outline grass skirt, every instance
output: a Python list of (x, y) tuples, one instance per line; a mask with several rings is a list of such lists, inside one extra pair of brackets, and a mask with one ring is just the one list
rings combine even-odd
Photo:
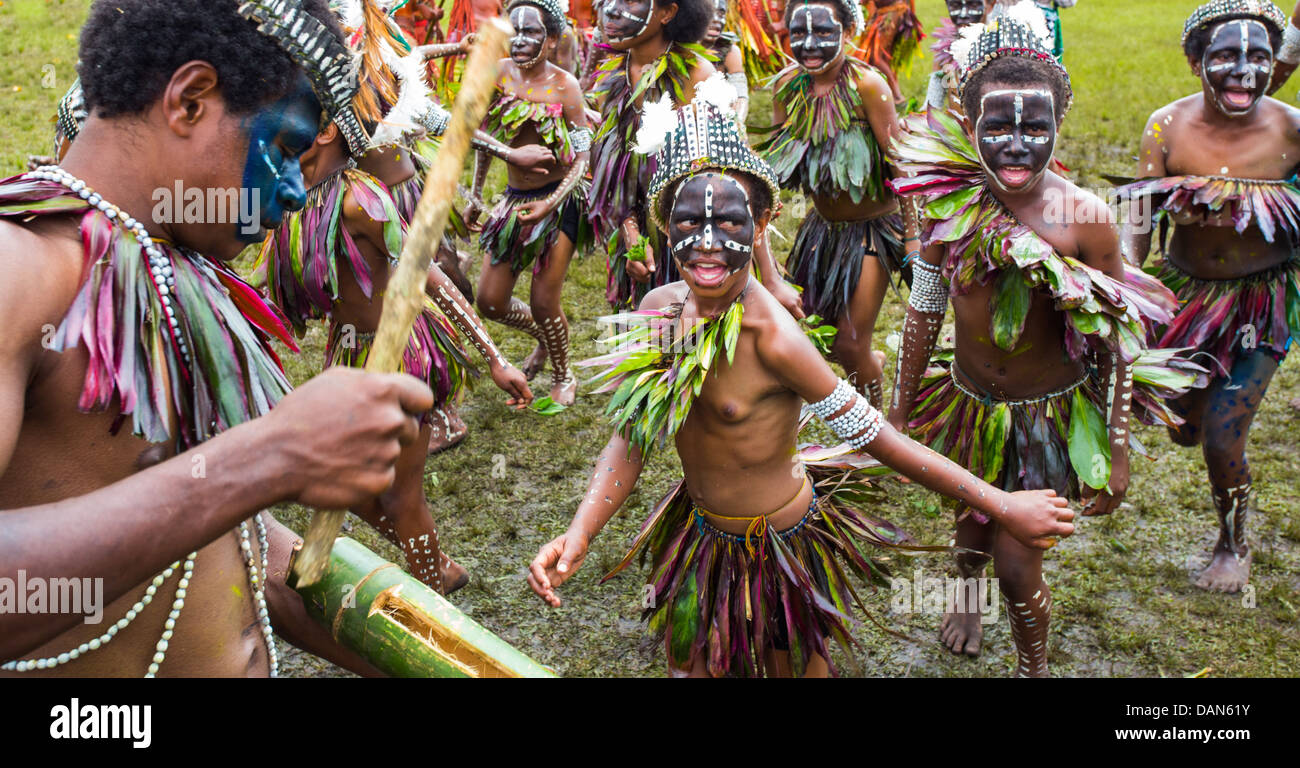
[(492, 256), (493, 265), (507, 261), (516, 275), (531, 267), (535, 275), (546, 266), (548, 254), (560, 237), (566, 219), (576, 220), (576, 235), (574, 239), (574, 254), (580, 253), (589, 247), (593, 239), (592, 230), (583, 205), (586, 194), (584, 183), (576, 185), (561, 203), (540, 220), (529, 224), (520, 224), (516, 213), (523, 204), (545, 199), (558, 185), (550, 184), (535, 190), (519, 190), (507, 187), (500, 202), (494, 207), (483, 227), (479, 242), (481, 247)]
[(794, 283), (803, 288), (802, 298), (805, 313), (818, 315), (827, 323), (836, 323), (846, 310), (857, 287), (865, 253), (878, 258), (892, 278), (900, 272), (903, 253), (902, 241), (903, 233), (901, 217), (895, 213), (868, 220), (841, 222), (828, 222), (813, 208), (798, 229), (786, 266)]
[[(915, 438), (995, 487), (1008, 491), (1051, 489), (1070, 500), (1080, 499), (1080, 475), (1087, 477), (1097, 474), (1094, 461), (1104, 462), (1104, 475), (1109, 476), (1110, 457), (1107, 439), (1105, 392), (1090, 374), (1056, 393), (1028, 400), (996, 400), (973, 391), (956, 381), (947, 364), (932, 365), (922, 380), (908, 426)], [(981, 523), (988, 522), (982, 514), (970, 510)]]
[(1199, 355), (1196, 359), (1212, 369), (1212, 376), (1227, 376), (1237, 356), (1254, 349), (1265, 349), (1280, 362), (1286, 355), (1294, 334), (1300, 330), (1300, 258), (1293, 256), (1290, 261), (1268, 270), (1233, 280), (1200, 280), (1180, 270), (1167, 260), (1160, 264), (1157, 276), (1179, 299), (1180, 308), (1175, 318), (1157, 332), (1155, 346), (1161, 348), (1192, 348), (1212, 356), (1218, 363), (1213, 367)]
[(816, 494), (808, 514), (794, 526), (781, 532), (766, 528), (747, 537), (721, 532), (698, 514), (682, 480), (657, 505), (623, 561), (606, 579), (626, 568), (637, 554), (652, 561), (649, 583), (653, 586), (653, 601), (645, 612), (652, 633), (664, 638), (670, 666), (688, 671), (701, 658), (713, 676), (765, 676), (767, 651), (788, 649), (794, 674), (801, 674), (814, 653), (830, 661), (827, 638), (833, 638), (846, 648), (853, 642), (849, 632), (851, 602), (870, 617), (849, 581), (850, 574), (864, 581), (881, 580), (887, 572), (883, 563), (863, 553), (875, 547), (898, 547), (909, 539), (900, 528), (859, 511), (860, 504), (880, 502), (883, 497), (857, 469), (871, 461), (842, 447), (838, 449), (804, 448), (800, 453)]
[[(478, 374), (467, 356), (454, 327), (432, 300), (426, 299), (425, 309), (416, 320), (402, 358), (402, 371), (426, 382), (435, 394), (435, 408), (458, 401), (468, 384), (470, 377)], [(331, 320), (329, 327), (325, 355), (325, 367), (340, 365), (357, 368), (364, 367), (375, 338), (375, 333), (361, 333)]]

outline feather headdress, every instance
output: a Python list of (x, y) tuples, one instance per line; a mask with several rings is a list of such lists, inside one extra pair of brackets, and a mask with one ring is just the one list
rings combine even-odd
[(1042, 12), (1032, 0), (1021, 0), (1016, 5), (1001, 9), (1000, 14), (986, 23), (969, 25), (961, 30), (961, 34), (950, 49), (960, 72), (959, 93), (963, 93), (975, 75), (995, 60), (1007, 56), (1015, 56), (1041, 61), (1056, 69), (1065, 83), (1066, 97), (1062, 115), (1068, 112), (1073, 102), (1073, 93), (1068, 73), (1052, 53), (1053, 43), (1048, 25)]
[(697, 86), (695, 98), (688, 104), (671, 112), (666, 120), (658, 111), (662, 105), (655, 105), (656, 114), (649, 118), (643, 111), (642, 130), (653, 120), (654, 132), (647, 131), (644, 137), (638, 131), (638, 147), (657, 148), (655, 171), (650, 183), (648, 194), (650, 219), (661, 228), (665, 227), (663, 212), (664, 194), (682, 178), (709, 169), (740, 172), (752, 176), (767, 187), (774, 202), (779, 200), (779, 185), (772, 167), (758, 156), (740, 135), (734, 111), (730, 106), (736, 95), (719, 72)]

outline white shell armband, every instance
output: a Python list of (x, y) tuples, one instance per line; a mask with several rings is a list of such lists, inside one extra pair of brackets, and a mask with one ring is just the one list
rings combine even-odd
[(1300, 62), (1300, 30), (1292, 20), (1284, 32), (1282, 44), (1275, 57), (1277, 61), (1293, 66)]
[(444, 134), (448, 126), (450, 119), (450, 112), (439, 105), (431, 103), (427, 111), (419, 118), (419, 122), (427, 131), (430, 136), (440, 136)]
[[(871, 405), (862, 394), (858, 392), (841, 378), (837, 383), (836, 388), (826, 397), (809, 405), (810, 409), (824, 421), (836, 434), (856, 450), (868, 445), (876, 438), (883, 424), (883, 419), (879, 411)], [(848, 403), (853, 403), (842, 415), (832, 417)]]
[(587, 128), (581, 128), (570, 133), (570, 140), (572, 148), (575, 153), (585, 152), (590, 150), (593, 142), (593, 134), (591, 130)]
[(918, 258), (912, 261), (913, 275), (909, 306), (921, 313), (942, 314), (946, 312), (948, 300), (948, 293), (942, 283), (940, 275), (940, 267), (928, 263)]

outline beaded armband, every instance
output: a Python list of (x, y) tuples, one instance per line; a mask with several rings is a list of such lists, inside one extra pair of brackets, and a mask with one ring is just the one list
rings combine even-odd
[(444, 134), (448, 126), (450, 119), (450, 112), (444, 108), (436, 104), (431, 103), (429, 109), (417, 120), (426, 130), (430, 136), (440, 136)]
[(575, 153), (585, 152), (590, 150), (593, 142), (593, 132), (588, 128), (581, 128), (570, 133), (570, 140), (572, 148)]
[(509, 154), (509, 148), (486, 141), (476, 136), (471, 141), (471, 145), (474, 149), (506, 161)]
[(918, 258), (913, 260), (913, 280), (909, 302), (909, 306), (921, 313), (942, 314), (946, 312), (948, 300), (948, 293), (942, 283), (940, 276), (941, 267), (930, 264)]
[(1292, 20), (1284, 31), (1282, 44), (1275, 57), (1277, 61), (1293, 66), (1300, 62), (1300, 30)]
[[(841, 378), (837, 383), (836, 388), (825, 398), (809, 405), (812, 412), (818, 416), (842, 439), (853, 449), (858, 450), (871, 443), (877, 436), (882, 428), (883, 420), (879, 411), (870, 405), (867, 399)], [(833, 415), (851, 403), (849, 409), (839, 416)]]

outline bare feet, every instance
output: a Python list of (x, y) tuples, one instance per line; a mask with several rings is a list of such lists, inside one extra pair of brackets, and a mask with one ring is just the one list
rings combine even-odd
[(434, 455), (457, 445), (467, 436), (467, 426), (456, 410), (449, 408), (436, 409), (432, 416), (432, 427), (428, 450), (428, 455)]
[(943, 645), (955, 654), (977, 657), (981, 651), (982, 633), (981, 614), (977, 611), (957, 612), (951, 603), (941, 622), (940, 638)]
[(1195, 581), (1196, 586), (1211, 591), (1230, 593), (1238, 592), (1249, 582), (1251, 559), (1251, 555), (1248, 549), (1242, 555), (1238, 555), (1220, 541), (1216, 547), (1210, 564), (1200, 573)]
[(524, 374), (527, 380), (531, 382), (544, 368), (548, 357), (547, 350), (544, 344), (538, 343), (534, 350), (521, 364), (520, 369)]
[(442, 563), (440, 569), (442, 581), (445, 586), (444, 596), (450, 595), (469, 583), (469, 575), (466, 569), (452, 560), (444, 554), (442, 558)]
[(564, 379), (557, 381), (553, 379), (553, 383), (550, 393), (550, 397), (555, 403), (568, 407), (573, 405), (576, 399), (577, 384), (578, 384), (576, 376), (570, 368)]

